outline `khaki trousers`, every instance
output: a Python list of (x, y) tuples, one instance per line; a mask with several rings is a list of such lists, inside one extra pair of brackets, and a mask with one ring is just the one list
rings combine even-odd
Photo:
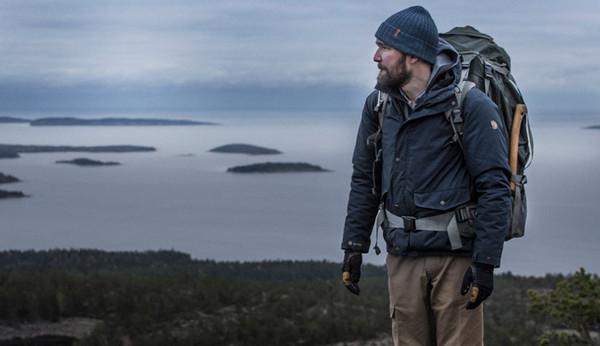
[(483, 308), (481, 304), (476, 310), (465, 310), (469, 295), (461, 296), (460, 289), (464, 274), (471, 263), (471, 258), (454, 256), (435, 256), (409, 257), (388, 255), (386, 261), (388, 273), (388, 282), (394, 346), (407, 345), (435, 345), (439, 346), (454, 345), (483, 345)]

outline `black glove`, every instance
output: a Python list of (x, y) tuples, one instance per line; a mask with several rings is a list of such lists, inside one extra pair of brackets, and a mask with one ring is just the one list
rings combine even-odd
[(358, 285), (360, 278), (361, 273), (362, 257), (362, 253), (358, 252), (346, 252), (344, 258), (342, 270), (342, 279), (344, 284), (349, 291), (354, 294), (359, 295), (360, 293), (360, 289)]
[(493, 290), (493, 271), (494, 267), (492, 265), (479, 263), (475, 263), (467, 269), (464, 276), (460, 294), (465, 295), (470, 291), (470, 300), (466, 307), (469, 310), (477, 308), (484, 300), (490, 296)]

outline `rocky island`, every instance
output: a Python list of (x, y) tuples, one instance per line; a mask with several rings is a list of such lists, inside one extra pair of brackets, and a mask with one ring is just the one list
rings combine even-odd
[(30, 126), (184, 126), (207, 125), (219, 125), (211, 122), (205, 122), (186, 120), (158, 119), (146, 118), (107, 118), (85, 119), (69, 117), (64, 117), (56, 118), (42, 118), (34, 120), (30, 122)]
[(12, 183), (16, 182), (20, 182), (20, 179), (17, 178), (13, 176), (5, 174), (0, 172), (0, 184)]
[(216, 147), (208, 151), (210, 152), (223, 153), (231, 153), (253, 155), (264, 155), (281, 154), (282, 152), (278, 150), (269, 148), (252, 145), (248, 144), (234, 143)]
[(592, 126), (588, 126), (583, 129), (591, 129), (600, 130), (600, 125), (590, 125)]
[(14, 191), (0, 190), (0, 199), (11, 198), (16, 198), (29, 197), (20, 191)]
[(325, 169), (319, 166), (300, 162), (296, 163), (276, 162), (266, 162), (264, 163), (260, 163), (241, 166), (237, 166), (233, 167), (227, 169), (227, 172), (236, 173), (280, 173), (303, 172), (329, 172), (330, 170)]
[(69, 160), (60, 160), (55, 162), (58, 164), (72, 164), (80, 166), (111, 166), (122, 165), (118, 162), (108, 161), (103, 162), (103, 161), (94, 160), (87, 158), (75, 158), (77, 159)]
[(0, 158), (15, 158), (19, 157), (19, 153), (45, 153), (68, 152), (80, 152), (103, 153), (114, 153), (137, 152), (144, 152), (157, 151), (154, 147), (130, 145), (120, 145), (98, 146), (63, 146), (29, 145), (22, 145), (0, 144)]

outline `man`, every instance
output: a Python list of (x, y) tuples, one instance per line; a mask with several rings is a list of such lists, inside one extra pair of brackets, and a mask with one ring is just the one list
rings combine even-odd
[[(456, 86), (459, 81), (461, 68), (457, 52), (447, 43), (439, 38), (436, 26), (429, 13), (423, 7), (415, 6), (396, 13), (382, 23), (375, 35), (377, 48), (373, 58), (379, 69), (376, 90), (366, 99), (353, 157), (353, 172), (342, 246), (344, 250), (343, 282), (351, 292), (358, 294), (362, 253), (368, 252), (371, 231), (376, 219), (382, 219), (383, 236), (387, 246), (387, 266), (394, 345), (483, 345), (483, 312), (481, 304), (493, 291), (493, 269), (499, 266), (505, 232), (509, 225), (511, 204), (507, 142), (497, 108), (485, 94), (476, 89), (469, 91), (462, 102), (463, 134), (458, 138), (454, 137), (453, 122), (446, 117), (447, 112), (457, 108)], [(376, 106), (382, 107), (379, 95), (381, 90), (390, 96), (384, 107), (380, 138), (374, 146), (371, 139), (380, 127)], [(378, 168), (377, 149), (381, 147), (381, 169)]]

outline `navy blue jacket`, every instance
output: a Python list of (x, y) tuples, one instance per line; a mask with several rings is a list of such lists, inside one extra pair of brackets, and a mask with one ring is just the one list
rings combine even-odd
[[(417, 99), (414, 109), (409, 107), (403, 93), (390, 91), (390, 103), (384, 114), (381, 145), (383, 150), (381, 189), (386, 198), (386, 208), (401, 216), (414, 216), (418, 218), (444, 213), (470, 203), (476, 203), (475, 237), (462, 238), (463, 247), (453, 251), (446, 232), (418, 230), (406, 233), (402, 228), (384, 228), (383, 236), (386, 242), (388, 253), (401, 256), (450, 255), (472, 256), (474, 262), (499, 266), (505, 234), (510, 222), (511, 210), (510, 171), (508, 162), (507, 133), (502, 124), (496, 105), (482, 92), (477, 89), (470, 90), (463, 103), (462, 114), (464, 119), (463, 152), (458, 143), (452, 140), (453, 132), (450, 122), (445, 118), (445, 112), (455, 106), (455, 87), (460, 77), (460, 66), (457, 51), (440, 39), (440, 51), (425, 93)], [(380, 198), (372, 194), (372, 172), (375, 153), (367, 144), (367, 138), (378, 130), (378, 116), (374, 111), (378, 92), (374, 91), (366, 99), (353, 156), (353, 171), (342, 245), (342, 249), (367, 253), (370, 245), (370, 238)]]

